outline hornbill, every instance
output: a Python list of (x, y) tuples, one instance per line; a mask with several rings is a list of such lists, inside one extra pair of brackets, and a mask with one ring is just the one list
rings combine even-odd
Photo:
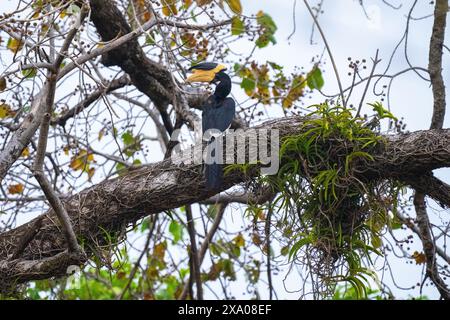
[[(209, 96), (203, 107), (202, 118), (202, 132), (203, 134), (209, 130), (213, 129), (223, 133), (231, 124), (235, 114), (235, 102), (232, 98), (227, 97), (231, 91), (231, 78), (224, 72), (227, 70), (225, 66), (217, 63), (207, 62), (209, 63), (201, 63), (194, 66), (189, 69), (193, 73), (187, 78), (187, 82), (204, 82), (216, 84), (215, 92)], [(205, 175), (207, 188), (213, 190), (219, 189), (223, 182), (223, 173), (221, 165), (215, 162), (214, 163), (205, 165)], [(215, 138), (211, 137), (208, 143), (213, 143)], [(214, 150), (210, 156), (215, 157)]]

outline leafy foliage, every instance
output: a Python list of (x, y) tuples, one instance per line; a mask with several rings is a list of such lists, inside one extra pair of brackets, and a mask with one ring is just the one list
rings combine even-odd
[(276, 44), (276, 40), (274, 36), (276, 31), (277, 31), (277, 27), (270, 15), (260, 10), (257, 14), (257, 21), (259, 25), (260, 29), (260, 34), (259, 38), (255, 41), (256, 47), (263, 48), (269, 45), (269, 43)]
[[(316, 277), (318, 288), (316, 294), (330, 296), (338, 282), (347, 282), (353, 287), (358, 298), (366, 298), (369, 293), (367, 289), (370, 281), (377, 281), (375, 273), (365, 266), (363, 261), (371, 262), (371, 255), (382, 255), (378, 248), (382, 245), (381, 234), (385, 228), (392, 228), (396, 222), (390, 208), (395, 211), (397, 200), (403, 187), (394, 181), (380, 181), (376, 183), (365, 181), (364, 167), (375, 159), (370, 153), (383, 144), (383, 139), (372, 130), (364, 119), (352, 115), (351, 111), (340, 106), (331, 106), (325, 103), (312, 106), (313, 111), (306, 116), (299, 135), (288, 137), (283, 141), (280, 152), (282, 166), (276, 176), (262, 178), (262, 182), (268, 183), (280, 194), (273, 205), (281, 214), (279, 224), (285, 231), (287, 246), (283, 249), (291, 261), (306, 265)], [(376, 117), (383, 118), (378, 112)]]
[(262, 64), (258, 64), (253, 61), (247, 65), (243, 65), (236, 63), (234, 66), (234, 71), (242, 80), (240, 85), (247, 95), (253, 99), (257, 100), (264, 104), (268, 105), (274, 103), (280, 103), (283, 108), (290, 108), (298, 102), (303, 97), (307, 91), (307, 86), (311, 91), (323, 89), (324, 80), (320, 69), (316, 64), (308, 74), (302, 73), (296, 73), (287, 77), (283, 70), (283, 67), (276, 63), (271, 61)]

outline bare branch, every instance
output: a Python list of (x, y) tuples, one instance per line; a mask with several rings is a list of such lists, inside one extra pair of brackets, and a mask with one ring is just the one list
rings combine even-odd
[(444, 122), (446, 105), (445, 96), (445, 87), (442, 75), (442, 63), (443, 47), (445, 35), (446, 20), (447, 14), (449, 8), (448, 4), (448, 0), (436, 0), (434, 15), (434, 22), (432, 34), (430, 41), (429, 54), (429, 67), (428, 65), (432, 87), (434, 102), (433, 115), (430, 128), (433, 129), (442, 128)]
[(416, 191), (414, 198), (414, 205), (416, 210), (417, 222), (421, 236), (421, 239), (426, 258), (426, 274), (433, 282), (436, 286), (442, 298), (446, 300), (450, 300), (450, 290), (440, 276), (437, 268), (437, 264), (435, 254), (435, 243), (431, 231), (431, 227), (426, 209), (425, 198), (425, 194)]
[(319, 31), (325, 44), (328, 54), (332, 63), (334, 71), (336, 77), (340, 92), (342, 103), (344, 107), (346, 107), (345, 103), (346, 101), (344, 95), (343, 87), (340, 78), (336, 63), (335, 62), (332, 52), (324, 33), (317, 19), (307, 1), (308, 0), (304, 0), (304, 2)]
[(200, 261), (198, 252), (197, 247), (195, 226), (192, 213), (191, 207), (189, 204), (186, 208), (187, 227), (190, 239), (190, 262), (191, 268), (190, 277), (190, 281), (195, 280), (196, 287), (197, 291), (197, 300), (203, 300), (203, 293), (201, 276), (200, 267)]
[(93, 92), (89, 95), (82, 101), (78, 103), (73, 107), (65, 112), (61, 115), (56, 118), (50, 120), (52, 125), (57, 124), (63, 126), (69, 119), (74, 117), (90, 106), (90, 105), (96, 101), (103, 95), (124, 87), (129, 84), (129, 79), (127, 75), (124, 75), (117, 79), (115, 79), (106, 84), (105, 84), (104, 88), (101, 88)]

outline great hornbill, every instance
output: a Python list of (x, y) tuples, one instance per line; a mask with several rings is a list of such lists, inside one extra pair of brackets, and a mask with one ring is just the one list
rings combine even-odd
[[(231, 124), (235, 114), (235, 102), (232, 98), (227, 97), (231, 91), (231, 78), (224, 72), (227, 70), (225, 66), (217, 63), (201, 63), (194, 66), (189, 69), (193, 73), (187, 78), (187, 82), (204, 82), (216, 84), (215, 92), (209, 96), (203, 107), (202, 118), (202, 130), (203, 134), (209, 130), (213, 129), (223, 133)], [(216, 190), (223, 184), (223, 173), (221, 165), (218, 163), (205, 164), (205, 171), (206, 185), (208, 189)], [(215, 138), (211, 137), (208, 143), (211, 144)], [(211, 158), (215, 156), (214, 149), (211, 154)]]

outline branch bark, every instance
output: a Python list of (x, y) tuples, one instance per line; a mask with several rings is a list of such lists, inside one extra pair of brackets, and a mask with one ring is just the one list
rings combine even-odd
[(437, 267), (435, 242), (433, 236), (431, 232), (431, 226), (426, 208), (425, 195), (421, 193), (416, 191), (414, 199), (414, 204), (416, 212), (417, 218), (417, 223), (420, 233), (424, 251), (426, 259), (426, 276), (429, 277), (436, 286), (442, 298), (446, 300), (450, 300), (450, 290), (440, 276), (439, 272)]
[(444, 121), (446, 104), (445, 97), (445, 87), (442, 75), (442, 61), (443, 49), (445, 34), (447, 12), (449, 8), (448, 0), (436, 0), (434, 15), (434, 22), (432, 34), (430, 41), (429, 54), (429, 66), (428, 66), (432, 88), (434, 101), (434, 105), (431, 125), (431, 129), (442, 128)]
[[(93, 251), (89, 249), (109, 242), (104, 233), (119, 240), (127, 226), (148, 215), (209, 199), (215, 193), (206, 188), (201, 165), (191, 164), (174, 164), (170, 159), (157, 163), (143, 166), (117, 178), (104, 181), (63, 200), (63, 204), (72, 222), (74, 232), (83, 244), (87, 255), (92, 257)], [(38, 264), (43, 268), (35, 277), (31, 274), (22, 274), (28, 270), (35, 272), (36, 265), (40, 260), (50, 258), (65, 251), (66, 245), (64, 237), (60, 231), (61, 227), (53, 210), (49, 209), (41, 218), (37, 218), (17, 228), (0, 234), (0, 260), (9, 262), (0, 264), (0, 283), (11, 281), (26, 281), (39, 278), (43, 275), (55, 276), (65, 274), (67, 266), (63, 264)], [(421, 131), (386, 137), (386, 144), (379, 147), (372, 162), (366, 163), (360, 168), (361, 178), (366, 180), (391, 179), (401, 180), (405, 177), (418, 176), (425, 171), (450, 166), (450, 129)], [(302, 124), (305, 119), (301, 117), (290, 117), (267, 122), (253, 129), (278, 129), (281, 138), (301, 133)], [(19, 240), (29, 231), (29, 227), (37, 219), (42, 219), (41, 228), (20, 256), (13, 262), (8, 260), (17, 250)], [(246, 182), (258, 173), (256, 167), (245, 174), (239, 171), (231, 172), (224, 177), (224, 183), (220, 191), (241, 183)], [(31, 260), (34, 268), (14, 269), (24, 266), (18, 262), (29, 264)]]
[[(435, 5), (434, 18), (434, 23), (430, 41), (429, 56), (429, 66), (428, 66), (432, 88), (434, 101), (433, 114), (430, 129), (441, 129), (444, 125), (446, 104), (445, 97), (445, 87), (442, 75), (442, 61), (443, 47), (445, 35), (446, 17), (448, 9), (448, 0), (437, 0)], [(435, 242), (432, 235), (432, 229), (426, 208), (425, 193), (420, 190), (420, 185), (414, 195), (414, 201), (417, 223), (421, 236), (423, 248), (426, 258), (426, 276), (429, 277), (436, 286), (443, 299), (450, 300), (450, 292), (439, 274), (437, 267)], [(442, 184), (437, 190), (438, 192), (447, 185)], [(426, 186), (431, 191), (433, 186)]]
[[(197, 300), (203, 300), (203, 293), (202, 282), (201, 278), (199, 257), (197, 248), (195, 224), (193, 218), (192, 209), (191, 211), (191, 206), (187, 205), (186, 208), (187, 226), (190, 239), (190, 266), (191, 264), (190, 273), (190, 282), (194, 280), (196, 285), (197, 293)], [(191, 300), (195, 297), (191, 296)]]

